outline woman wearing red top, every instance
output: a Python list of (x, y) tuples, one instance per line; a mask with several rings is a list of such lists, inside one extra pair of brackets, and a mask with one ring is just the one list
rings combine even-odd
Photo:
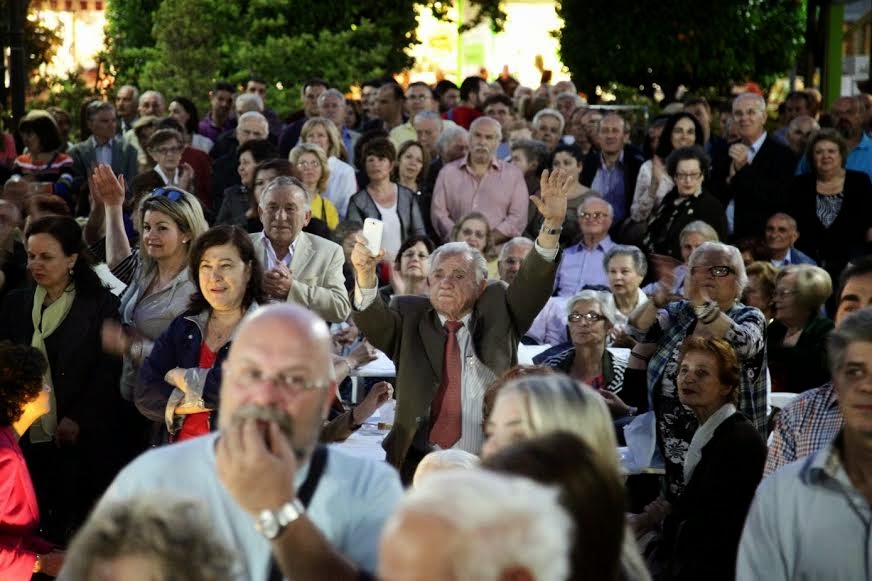
[(64, 554), (54, 550), (51, 544), (35, 535), (39, 521), (39, 510), (32, 482), (18, 440), (34, 421), (49, 411), (49, 389), (43, 380), (48, 367), (45, 358), (37, 349), (29, 346), (0, 343), (0, 426), (0, 511), (0, 579), (28, 579), (35, 571), (57, 576)]
[(188, 311), (174, 320), (169, 327), (157, 340), (149, 356), (144, 360), (134, 395), (136, 406), (145, 416), (155, 421), (164, 422), (171, 440), (177, 441), (205, 434), (211, 429), (212, 414), (217, 410), (222, 363), (228, 351), (233, 334), (243, 316), (266, 301), (262, 285), (262, 269), (248, 234), (237, 226), (220, 225), (208, 230), (197, 239), (191, 249), (189, 264), (191, 280), (195, 281), (196, 290), (191, 297)]

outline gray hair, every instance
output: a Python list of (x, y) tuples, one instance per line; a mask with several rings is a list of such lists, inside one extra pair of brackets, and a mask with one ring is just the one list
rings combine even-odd
[(449, 144), (459, 137), (461, 137), (468, 142), (468, 131), (461, 126), (455, 125), (444, 129), (438, 138), (436, 146), (441, 156), (449, 145)]
[(575, 108), (581, 107), (585, 105), (585, 101), (577, 94), (568, 92), (561, 92), (556, 98), (557, 103), (562, 100), (571, 99)]
[(132, 97), (133, 101), (138, 102), (140, 94), (139, 89), (133, 85), (128, 84), (120, 86), (116, 94), (124, 89), (128, 89), (132, 90)]
[(487, 123), (492, 124), (496, 128), (499, 140), (503, 139), (502, 138), (502, 127), (499, 121), (491, 117), (484, 115), (482, 115), (471, 122), (469, 129), (470, 133), (472, 131), (479, 125)]
[(697, 220), (687, 224), (681, 231), (679, 235), (679, 241), (682, 245), (690, 234), (699, 234), (707, 241), (719, 241), (719, 237), (715, 229), (707, 223), (701, 220)]
[(475, 275), (476, 285), (487, 279), (488, 273), (487, 261), (481, 253), (476, 249), (470, 246), (464, 241), (446, 243), (436, 248), (430, 256), (430, 268), (431, 272), (436, 270), (438, 262), (445, 256), (451, 256), (462, 255), (470, 260), (473, 264)]
[(834, 379), (844, 364), (848, 347), (855, 342), (867, 342), (872, 343), (872, 308), (866, 307), (850, 314), (844, 318), (840, 326), (830, 332), (827, 341), (827, 352), (830, 369)]
[(761, 111), (765, 113), (766, 109), (766, 101), (761, 95), (754, 93), (750, 92), (746, 92), (737, 96), (733, 101), (733, 108), (739, 102), (743, 100), (750, 100), (754, 101), (756, 105)]
[(116, 110), (114, 104), (108, 101), (93, 101), (86, 106), (86, 113), (87, 121), (90, 122), (98, 113), (110, 111), (114, 113)]
[(277, 176), (268, 183), (261, 192), (258, 202), (259, 207), (263, 203), (268, 193), (276, 189), (282, 188), (299, 189), (303, 194), (306, 204), (307, 210), (310, 209), (312, 200), (310, 195), (303, 184), (298, 178), (291, 176)]
[(788, 126), (788, 132), (792, 131), (797, 128), (802, 123), (810, 121), (812, 122), (812, 131), (816, 131), (820, 129), (820, 125), (814, 118), (807, 115), (798, 116), (791, 120)]
[(734, 246), (712, 241), (707, 241), (700, 245), (693, 251), (688, 260), (688, 267), (692, 269), (697, 260), (704, 255), (714, 254), (718, 254), (727, 258), (728, 264), (732, 269), (736, 276), (736, 298), (740, 297), (747, 284), (748, 280), (740, 250)]
[(534, 129), (538, 129), (538, 122), (544, 117), (553, 117), (559, 121), (559, 131), (562, 135), (565, 127), (565, 120), (562, 114), (556, 109), (548, 107), (549, 108), (544, 108), (538, 111), (534, 116), (531, 123)]
[(519, 236), (511, 239), (503, 245), (498, 256), (498, 263), (502, 263), (508, 255), (509, 252), (514, 248), (518, 246), (523, 246), (531, 250), (534, 248), (534, 242), (528, 238)]
[(253, 93), (249, 93), (245, 92), (238, 95), (235, 100), (235, 109), (238, 115), (242, 111), (243, 113), (252, 111), (263, 112), (264, 108), (264, 102), (260, 95)]
[(138, 104), (142, 101), (149, 97), (154, 96), (158, 98), (160, 102), (162, 107), (165, 107), (166, 103), (164, 96), (159, 92), (155, 90), (145, 90), (139, 97), (137, 102)]
[(613, 327), (616, 321), (616, 309), (615, 304), (608, 292), (589, 289), (585, 289), (568, 299), (565, 306), (566, 316), (570, 315), (575, 305), (580, 302), (595, 302), (599, 304), (601, 313)]
[(338, 98), (343, 106), (347, 105), (345, 96), (342, 92), (335, 88), (330, 88), (320, 94), (317, 100), (318, 107), (322, 107), (327, 98)]
[(268, 129), (268, 121), (264, 115), (260, 112), (256, 111), (248, 111), (239, 116), (237, 126), (241, 125), (244, 121), (254, 120), (261, 124)]
[(452, 530), (444, 550), (451, 555), (450, 569), (455, 579), (474, 579), (484, 581), (495, 581), (501, 578), (501, 574), (513, 567), (523, 567), (538, 581), (562, 581), (569, 576), (569, 555), (574, 534), (573, 522), (558, 501), (558, 490), (535, 482), (529, 479), (482, 470), (450, 470), (434, 474), (409, 491), (400, 501), (398, 508), (385, 525), (386, 534), (400, 525), (407, 514), (428, 515), (446, 523)]
[(579, 205), (576, 213), (580, 216), (584, 211), (585, 206), (592, 201), (599, 201), (605, 203), (608, 209), (608, 213), (610, 218), (614, 218), (614, 210), (612, 204), (607, 200), (601, 196), (597, 194), (587, 194), (584, 199)]
[(423, 111), (416, 114), (414, 118), (413, 123), (418, 121), (429, 120), (434, 120), (438, 121), (439, 129), (443, 128), (444, 124), (443, 120), (439, 114), (433, 111)]
[(480, 463), (479, 457), (463, 450), (457, 449), (443, 449), (434, 451), (429, 453), (421, 460), (416, 469), (413, 480), (413, 486), (418, 486), (422, 480), (429, 474), (433, 472), (449, 469), (472, 469), (478, 467)]
[(606, 252), (603, 261), (603, 267), (607, 272), (610, 260), (616, 256), (628, 256), (632, 259), (634, 267), (637, 273), (643, 277), (647, 274), (648, 265), (645, 256), (639, 248), (631, 245), (622, 245), (616, 244)]
[(787, 222), (790, 228), (797, 230), (798, 226), (796, 220), (790, 215), (786, 213), (782, 212), (777, 212), (772, 214), (767, 221), (767, 225), (771, 219), (777, 218), (783, 220)]

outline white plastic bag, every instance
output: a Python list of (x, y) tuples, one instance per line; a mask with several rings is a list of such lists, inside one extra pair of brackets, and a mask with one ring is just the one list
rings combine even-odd
[(636, 417), (623, 428), (628, 451), (624, 458), (624, 467), (629, 474), (638, 473), (652, 466), (652, 462), (656, 449), (656, 423), (654, 411), (649, 411)]

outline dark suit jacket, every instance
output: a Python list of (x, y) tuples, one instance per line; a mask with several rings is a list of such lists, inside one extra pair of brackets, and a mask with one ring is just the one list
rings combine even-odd
[[(624, 187), (625, 216), (630, 216), (630, 209), (635, 192), (636, 183), (639, 171), (644, 162), (644, 158), (641, 152), (637, 147), (628, 144), (624, 146), (623, 157), (624, 177), (623, 175)], [(591, 187), (597, 172), (601, 165), (600, 150), (593, 149), (584, 159), (581, 177), (581, 183), (586, 186)], [(618, 227), (617, 223), (613, 227)]]
[(819, 386), (829, 381), (831, 377), (828, 362), (826, 345), (829, 332), (834, 328), (833, 322), (828, 318), (818, 315), (809, 320), (793, 348), (781, 346), (788, 329), (778, 320), (772, 321), (767, 330), (767, 357), (772, 383), (773, 391), (783, 391), (797, 393)]
[(235, 147), (232, 151), (222, 156), (214, 161), (212, 167), (212, 180), (211, 203), (213, 209), (220, 209), (223, 202), (224, 191), (228, 188), (232, 186), (241, 184), (241, 179), (237, 170), (237, 153)]
[(664, 523), (664, 547), (669, 558), (672, 579), (692, 580), (733, 581), (738, 547), (745, 519), (756, 489), (761, 479), (767, 451), (766, 445), (753, 425), (739, 412), (723, 422), (715, 431), (711, 439), (702, 449), (702, 456), (684, 492), (673, 506), (673, 511)]
[[(394, 297), (390, 306), (378, 297), (367, 309), (353, 313), (356, 323), (372, 343), (391, 358), (397, 369), (397, 404), (395, 425), (384, 443), (388, 462), (399, 468), (403, 465), (417, 432), (428, 435), (430, 406), (441, 384), (446, 335), (429, 298), (416, 296)], [(502, 282), (491, 282), (474, 305), (470, 326), (476, 356), (498, 376), (517, 363), (517, 347), (519, 340), (550, 296), (557, 267), (556, 262), (548, 262), (534, 250), (528, 255), (511, 287)]]
[(872, 183), (866, 173), (847, 170), (843, 190), (844, 199), (841, 211), (828, 229), (823, 226), (817, 216), (816, 203), (816, 177), (812, 174), (806, 174), (795, 177), (792, 182), (790, 200), (787, 212), (796, 219), (800, 237), (796, 243), (796, 247), (816, 261), (818, 265), (828, 271), (835, 281), (850, 258), (869, 253), (870, 245), (866, 241), (866, 233), (872, 225)]
[(791, 151), (767, 135), (759, 151), (755, 156), (752, 163), (746, 165), (733, 176), (721, 201), (725, 209), (731, 200), (735, 201), (734, 226), (733, 239), (749, 237), (762, 238), (765, 230), (765, 223), (772, 214), (785, 209), (787, 188), (795, 170), (795, 165)]
[[(97, 163), (95, 149), (90, 140), (85, 140), (73, 146), (67, 153), (73, 158), (73, 187), (76, 192), (80, 190), (83, 185), (87, 183), (87, 175)], [(138, 173), (137, 150), (120, 137), (116, 137), (112, 149), (112, 168), (114, 173), (123, 175), (129, 185)]]

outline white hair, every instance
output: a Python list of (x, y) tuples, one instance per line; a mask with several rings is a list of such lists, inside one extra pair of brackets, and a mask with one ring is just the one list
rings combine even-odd
[(748, 280), (740, 250), (734, 246), (712, 241), (706, 241), (695, 249), (691, 254), (688, 260), (688, 266), (691, 270), (695, 263), (705, 255), (718, 254), (727, 259), (727, 266), (731, 267), (736, 276), (736, 298), (740, 297), (745, 287), (747, 286)]
[(471, 122), (469, 129), (470, 133), (479, 125), (486, 123), (492, 124), (496, 129), (498, 136), (498, 140), (502, 140), (502, 128), (500, 122), (493, 118), (485, 115), (482, 115)]
[(264, 102), (260, 95), (253, 93), (249, 93), (245, 92), (238, 95), (235, 100), (235, 109), (238, 113), (241, 111), (247, 112), (251, 111), (262, 112), (264, 109)]
[(566, 92), (562, 92), (556, 97), (556, 101), (559, 101), (568, 99), (572, 100), (575, 108), (581, 107), (586, 104), (584, 100), (579, 95), (575, 93)]
[(624, 245), (616, 244), (606, 252), (603, 261), (603, 266), (604, 270), (608, 271), (610, 261), (616, 256), (629, 256), (633, 262), (635, 272), (643, 277), (647, 274), (648, 266), (645, 256), (638, 247), (631, 245)]
[(261, 113), (257, 111), (248, 111), (239, 116), (238, 121), (238, 126), (242, 125), (243, 122), (251, 120), (257, 121), (259, 123), (264, 127), (268, 129), (268, 122), (265, 116)]
[(414, 116), (413, 122), (428, 120), (433, 120), (438, 121), (438, 125), (442, 130), (444, 123), (440, 115), (433, 111), (421, 111)]
[(572, 312), (575, 305), (580, 302), (595, 302), (599, 304), (601, 313), (613, 327), (616, 321), (616, 307), (614, 301), (609, 299), (611, 293), (589, 289), (585, 289), (568, 299), (565, 306), (566, 316), (568, 317)]
[(707, 223), (701, 220), (697, 220), (687, 224), (681, 231), (679, 235), (679, 240), (682, 245), (685, 242), (688, 236), (692, 234), (699, 234), (707, 241), (719, 241), (719, 237), (715, 229)]
[(441, 133), (436, 145), (438, 152), (442, 155), (447, 147), (457, 138), (461, 137), (468, 142), (468, 131), (464, 128), (455, 124), (454, 126), (446, 127)]
[(140, 94), (138, 99), (138, 103), (140, 103), (152, 96), (156, 96), (163, 107), (166, 102), (164, 96), (159, 92), (155, 90), (147, 90)]
[(422, 480), (435, 472), (451, 469), (470, 469), (478, 467), (480, 462), (479, 457), (463, 450), (457, 449), (445, 449), (431, 452), (425, 456), (417, 466), (413, 480), (413, 486), (419, 486)]
[(739, 95), (734, 99), (733, 104), (733, 108), (739, 102), (743, 100), (749, 100), (754, 101), (756, 105), (762, 112), (766, 112), (766, 102), (764, 98), (760, 95), (752, 92), (746, 92)]
[(504, 244), (500, 251), (498, 258), (498, 263), (502, 263), (507, 257), (511, 250), (518, 246), (522, 246), (530, 250), (532, 250), (534, 246), (534, 242), (528, 238), (520, 236), (511, 239)]
[(436, 248), (430, 256), (430, 268), (431, 272), (435, 271), (440, 260), (445, 256), (449, 256), (462, 255), (469, 259), (473, 264), (477, 285), (488, 278), (488, 269), (487, 262), (482, 253), (465, 242), (464, 241), (446, 243)]
[(605, 203), (608, 209), (608, 214), (610, 218), (614, 218), (614, 209), (611, 203), (607, 200), (601, 196), (596, 194), (588, 194), (584, 199), (578, 206), (577, 213), (579, 216), (584, 212), (584, 208), (592, 201), (599, 201)]
[(565, 120), (562, 114), (557, 109), (551, 108), (543, 108), (534, 115), (531, 124), (537, 130), (539, 122), (543, 117), (553, 117), (559, 121), (559, 131), (562, 135), (565, 127)]
[(429, 476), (401, 500), (398, 509), (385, 525), (386, 532), (398, 526), (405, 516), (410, 514), (430, 516), (448, 525), (453, 530), (442, 548), (450, 558), (450, 567), (456, 579), (474, 579), (478, 581), (498, 581), (507, 570), (522, 566), (538, 581), (564, 581), (569, 575), (569, 554), (574, 535), (574, 524), (558, 501), (558, 491), (527, 479), (480, 470), (450, 470)]
[(342, 105), (345, 106), (346, 104), (346, 99), (344, 94), (339, 90), (334, 88), (330, 88), (320, 94), (317, 100), (318, 107), (322, 107), (327, 98), (331, 98), (331, 97), (340, 99)]

